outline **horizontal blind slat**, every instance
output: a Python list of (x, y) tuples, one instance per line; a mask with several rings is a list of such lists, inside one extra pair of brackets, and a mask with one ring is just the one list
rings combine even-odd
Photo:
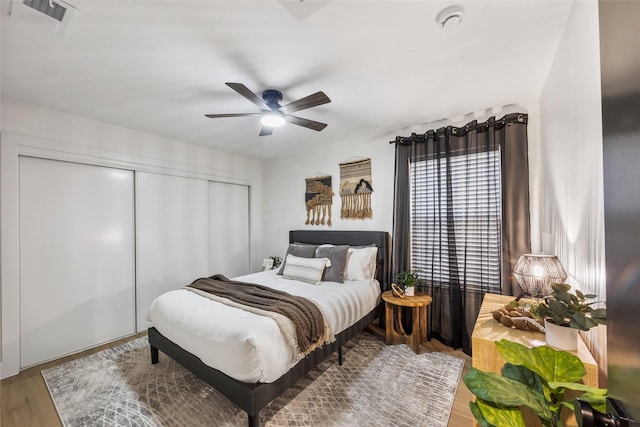
[[(499, 150), (453, 157), (449, 159), (438, 159), (414, 161), (410, 164), (410, 184), (411, 268), (419, 270), (422, 280), (446, 284), (451, 280), (450, 255), (455, 254), (458, 267), (458, 278), (469, 288), (481, 288), (500, 291), (501, 206), (500, 159)], [(447, 166), (451, 180), (447, 183)], [(449, 237), (455, 238), (455, 244), (449, 242)], [(454, 223), (449, 228), (448, 218)]]

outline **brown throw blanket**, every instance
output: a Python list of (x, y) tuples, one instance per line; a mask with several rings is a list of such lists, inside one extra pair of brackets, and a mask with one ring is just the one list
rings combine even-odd
[(316, 347), (323, 344), (326, 339), (324, 318), (319, 308), (312, 302), (302, 297), (294, 296), (282, 291), (277, 290), (261, 285), (231, 280), (220, 273), (207, 278), (200, 278), (187, 286), (250, 307), (277, 313), (285, 316), (292, 321), (296, 334), (298, 351), (304, 354)]

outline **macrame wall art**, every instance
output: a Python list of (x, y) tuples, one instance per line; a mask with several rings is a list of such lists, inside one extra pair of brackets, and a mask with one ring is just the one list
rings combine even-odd
[(350, 219), (359, 219), (372, 218), (371, 197), (373, 190), (372, 185), (371, 162), (370, 158), (361, 159), (355, 160), (350, 160), (340, 163), (340, 194), (342, 199), (341, 218)]
[(334, 194), (332, 190), (332, 176), (318, 176), (316, 177), (306, 178), (306, 182), (305, 201), (307, 216), (305, 224), (308, 225), (332, 225), (331, 218), (332, 197)]

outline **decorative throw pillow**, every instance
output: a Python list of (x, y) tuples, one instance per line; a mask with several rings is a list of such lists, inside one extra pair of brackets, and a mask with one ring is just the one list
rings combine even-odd
[(330, 264), (325, 268), (322, 280), (327, 281), (342, 283), (344, 282), (344, 274), (347, 261), (347, 254), (349, 249), (349, 245), (341, 245), (337, 246), (333, 245), (321, 245), (316, 249), (315, 256), (317, 258), (327, 258), (330, 260)]
[(316, 285), (320, 283), (326, 266), (329, 261), (327, 258), (309, 258), (299, 257), (289, 254), (286, 258), (286, 263), (283, 274), (283, 278), (298, 280)]
[(378, 248), (374, 246), (369, 247), (357, 248), (350, 247), (349, 251), (347, 267), (345, 280), (373, 280), (375, 277), (376, 264)]
[(288, 248), (283, 259), (282, 265), (277, 273), (279, 275), (283, 275), (284, 270), (286, 263), (286, 259), (289, 254), (299, 257), (309, 258), (313, 258), (315, 256), (315, 252), (318, 246), (316, 245), (311, 245), (295, 243), (291, 243)]

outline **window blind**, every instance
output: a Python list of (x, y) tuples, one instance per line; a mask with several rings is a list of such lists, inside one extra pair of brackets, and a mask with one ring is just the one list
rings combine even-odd
[(410, 165), (410, 198), (411, 268), (419, 271), (420, 278), (429, 283), (437, 283), (445, 286), (450, 283), (458, 283), (470, 290), (480, 290), (499, 293), (501, 288), (500, 265), (501, 243), (501, 193), (500, 152), (496, 150), (455, 156), (447, 158), (428, 159), (424, 158), (413, 160)]

